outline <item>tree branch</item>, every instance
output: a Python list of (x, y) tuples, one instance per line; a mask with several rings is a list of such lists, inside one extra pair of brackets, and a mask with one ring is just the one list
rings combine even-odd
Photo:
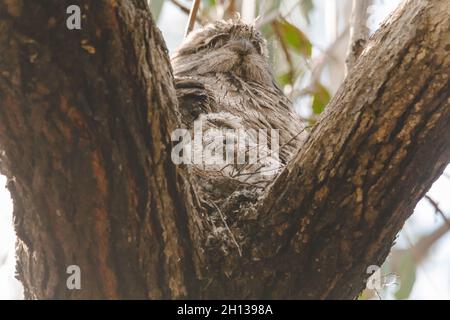
[(431, 204), (437, 214), (439, 214), (442, 218), (444, 222), (448, 227), (450, 230), (450, 221), (442, 210), (437, 202), (429, 196), (427, 195), (425, 195), (425, 199)]
[(188, 15), (190, 14), (190, 8), (179, 1), (177, 0), (171, 0), (172, 3), (176, 6), (182, 11)]
[[(363, 288), (366, 266), (383, 262), (397, 233), (415, 206), (450, 160), (449, 55), (450, 38), (448, 32), (450, 4), (447, 0), (406, 1), (373, 38), (305, 144), (255, 208), (245, 199), (237, 199), (238, 207), (230, 207), (222, 214), (227, 226), (222, 239), (216, 237), (219, 228), (211, 224), (196, 191), (188, 168), (175, 168), (170, 158), (171, 133), (179, 124), (172, 74), (164, 42), (151, 17), (145, 0), (113, 1), (79, 1), (84, 17), (82, 31), (66, 30), (64, 13), (71, 1), (53, 0), (44, 5), (36, 1), (26, 0), (19, 2), (0, 2), (0, 46), (6, 59), (0, 59), (0, 144), (4, 152), (0, 168), (9, 176), (9, 188), (14, 199), (14, 214), (18, 238), (19, 276), (25, 287), (26, 297), (34, 298), (354, 298)], [(83, 290), (67, 290), (65, 268), (73, 264), (80, 265), (83, 277)], [(230, 248), (222, 240), (233, 234)]]
[(416, 244), (411, 244), (410, 248), (406, 249), (396, 249), (391, 252), (388, 259), (389, 263), (389, 268), (395, 273), (401, 272), (401, 260), (405, 253), (411, 254), (414, 260), (414, 263), (418, 265), (424, 262), (430, 252), (430, 249), (441, 239), (448, 233), (450, 232), (450, 225), (444, 223), (428, 234), (424, 235), (418, 240)]
[[(172, 3), (176, 6), (183, 12), (188, 15), (190, 14), (190, 8), (184, 5), (184, 4), (177, 0), (171, 0)], [(202, 25), (206, 24), (204, 23), (206, 22), (202, 20), (201, 17), (197, 16), (196, 19), (196, 21)]]
[(353, 4), (352, 15), (350, 23), (350, 36), (349, 47), (347, 57), (347, 70), (349, 70), (355, 65), (356, 61), (360, 55), (366, 44), (369, 37), (369, 33), (370, 31), (367, 25), (369, 14), (368, 9), (372, 4), (372, 0), (353, 0)]
[(192, 6), (190, 10), (188, 22), (185, 34), (185, 36), (186, 38), (189, 34), (194, 28), (197, 16), (198, 11), (200, 6), (200, 0), (193, 0)]
[[(297, 266), (295, 272), (280, 271), (272, 283), (274, 292), (279, 297), (322, 298), (354, 298), (362, 288), (365, 268), (372, 264), (382, 265), (395, 236), (417, 203), (450, 161), (450, 138), (449, 77), (450, 71), (448, 49), (450, 42), (447, 29), (450, 19), (450, 3), (443, 1), (406, 1), (381, 28), (368, 45), (368, 49), (359, 59), (355, 67), (328, 107), (324, 115), (299, 153), (273, 185), (261, 207), (260, 224), (268, 231), (262, 238), (270, 239), (264, 249), (267, 255)], [(302, 292), (288, 294), (282, 291), (289, 281), (295, 287), (302, 288)]]
[[(173, 187), (177, 185), (175, 170), (170, 158), (170, 134), (177, 126), (177, 104), (170, 64), (165, 44), (151, 17), (145, 0), (123, 1), (78, 1), (83, 14), (82, 30), (67, 30), (65, 10), (73, 1), (49, 1), (14, 1), (0, 2), (0, 48), (5, 59), (0, 59), (0, 144), (6, 155), (2, 160), (1, 168), (9, 177), (9, 188), (14, 199), (14, 211), (17, 234), (20, 239), (18, 246), (18, 272), (28, 298), (143, 298), (184, 297), (187, 293), (189, 272), (188, 246), (183, 237), (186, 232), (183, 222), (185, 209)], [(83, 290), (68, 290), (66, 286), (66, 267), (73, 264), (81, 267)]]

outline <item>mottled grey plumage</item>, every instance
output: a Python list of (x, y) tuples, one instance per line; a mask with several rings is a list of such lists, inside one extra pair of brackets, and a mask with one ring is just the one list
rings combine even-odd
[(172, 60), (176, 82), (177, 95), (179, 99), (183, 122), (188, 128), (192, 127), (193, 121), (202, 115), (217, 115), (209, 117), (211, 126), (225, 126), (234, 127), (237, 123), (247, 129), (252, 128), (279, 129), (280, 139), (280, 161), (285, 165), (296, 151), (300, 143), (305, 137), (304, 127), (300, 119), (293, 110), (291, 103), (276, 84), (268, 64), (266, 43), (259, 32), (254, 27), (238, 21), (220, 21), (208, 25), (190, 34), (173, 56)]

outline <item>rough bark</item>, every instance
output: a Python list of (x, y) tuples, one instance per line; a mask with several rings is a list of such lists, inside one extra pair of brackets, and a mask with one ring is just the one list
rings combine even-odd
[[(184, 207), (175, 194), (176, 178), (175, 169), (170, 160), (170, 133), (176, 126), (176, 101), (170, 66), (164, 42), (149, 15), (146, 1), (78, 1), (84, 15), (81, 32), (66, 29), (66, 9), (73, 1), (1, 1), (0, 40), (1, 53), (0, 102), (0, 143), (6, 155), (1, 166), (11, 179), (9, 185), (14, 201), (14, 214), (18, 238), (18, 271), (25, 288), (25, 296), (32, 298), (158, 298), (187, 296), (186, 277), (189, 272), (186, 237)], [(82, 290), (68, 291), (65, 282), (67, 265), (79, 265), (82, 271)]]
[(275, 290), (284, 296), (284, 286), (290, 283), (303, 288), (294, 297), (329, 298), (347, 298), (356, 296), (363, 287), (366, 266), (383, 264), (396, 235), (416, 205), (450, 161), (450, 54), (449, 14), (450, 5), (449, 1), (405, 1), (403, 7), (398, 9), (391, 18), (371, 40), (351, 73), (328, 107), (321, 121), (314, 129), (308, 141), (286, 171), (284, 176), (277, 181), (262, 206), (264, 219), (274, 230), (281, 229), (280, 234), (273, 235), (272, 243), (289, 243), (281, 248), (284, 259), (301, 261), (298, 273), (285, 274), (275, 281)]
[[(416, 204), (450, 160), (450, 32), (450, 4), (447, 0), (407, 1), (374, 36), (300, 152), (273, 184), (257, 207), (232, 208), (223, 215), (240, 248), (220, 244), (210, 245), (213, 226), (208, 225), (196, 197), (188, 169), (175, 167), (170, 160), (170, 133), (179, 123), (170, 64), (163, 40), (150, 16), (145, 0), (121, 1), (76, 1), (82, 8), (84, 16), (82, 31), (68, 31), (65, 26), (65, 10), (73, 1), (8, 1), (0, 2), (0, 146), (3, 151), (1, 169), (10, 178), (9, 187), (14, 200), (15, 223), (18, 236), (18, 272), (28, 298), (353, 298), (363, 289), (367, 265), (383, 263), (398, 232)], [(66, 289), (66, 266), (78, 264), (82, 271), (82, 291)]]

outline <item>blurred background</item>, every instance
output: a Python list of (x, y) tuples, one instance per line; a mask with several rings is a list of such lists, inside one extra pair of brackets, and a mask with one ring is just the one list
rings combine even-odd
[[(313, 125), (339, 87), (346, 75), (346, 60), (350, 38), (350, 24), (354, 0), (202, 0), (196, 27), (218, 19), (227, 19), (235, 17), (237, 11), (245, 22), (254, 23), (261, 30), (268, 42), (270, 62), (279, 85), (292, 100), (297, 111), (307, 122)], [(426, 196), (417, 206), (414, 213), (406, 223), (380, 272), (382, 287), (375, 290), (366, 289), (358, 299), (450, 299), (450, 165), (443, 175), (433, 186)], [(12, 218), (13, 207), (9, 193), (5, 187), (6, 178), (0, 175), (0, 299), (21, 299), (23, 295), (20, 283), (15, 278), (15, 254), (14, 249), (15, 237)], [(192, 1), (188, 0), (149, 0), (153, 15), (165, 38), (169, 51), (173, 52), (183, 39)], [(381, 24), (405, 0), (370, 0), (366, 16), (366, 24), (370, 33), (375, 32)]]

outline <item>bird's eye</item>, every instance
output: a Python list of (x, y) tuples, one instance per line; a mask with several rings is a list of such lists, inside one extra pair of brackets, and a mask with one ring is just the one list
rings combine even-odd
[(252, 44), (259, 54), (263, 54), (263, 48), (260, 42), (255, 40), (251, 42), (253, 43)]
[(219, 34), (214, 36), (210, 38), (205, 41), (205, 47), (211, 48), (216, 47), (217, 47), (223, 44), (223, 42), (227, 39), (228, 35), (229, 34), (222, 33), (224, 34)]

